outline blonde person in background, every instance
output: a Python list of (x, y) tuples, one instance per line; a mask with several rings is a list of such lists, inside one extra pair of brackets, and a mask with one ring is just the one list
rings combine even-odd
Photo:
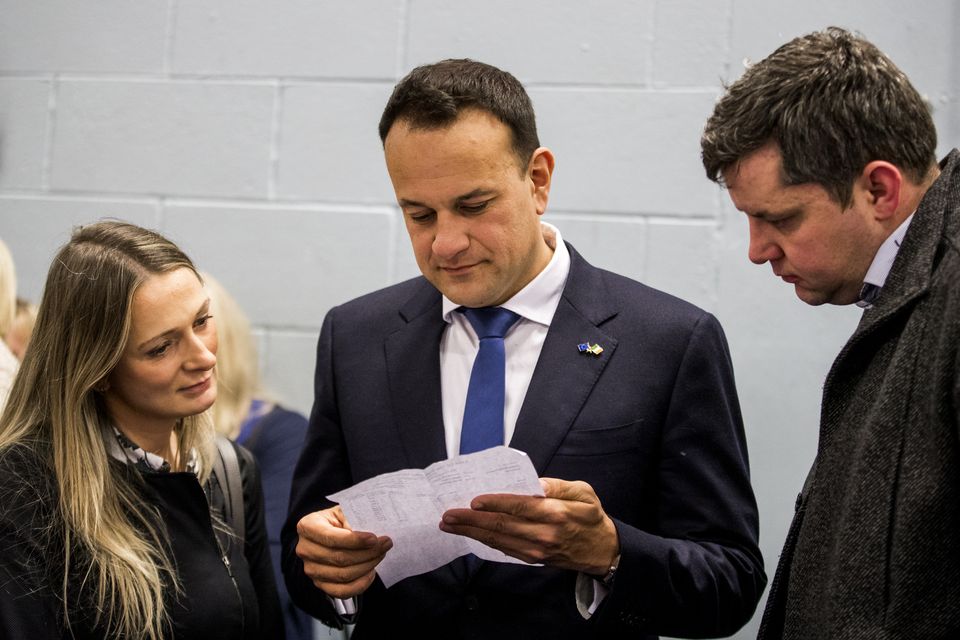
[[(79, 227), (51, 264), (33, 336), (0, 421), (0, 638), (39, 640), (120, 638), (152, 640), (256, 640), (284, 635), (263, 522), (263, 503), (256, 463), (248, 452), (228, 443), (238, 458), (238, 468), (221, 478), (215, 433), (207, 410), (217, 397), (214, 369), (218, 341), (206, 290), (192, 262), (175, 245), (155, 232), (114, 220)], [(226, 488), (239, 488), (243, 501), (243, 538), (228, 524)]]
[(6, 343), (18, 360), (22, 360), (30, 339), (36, 321), (37, 311), (36, 305), (17, 296), (15, 307), (15, 313), (12, 325), (5, 336)]
[(2, 410), (19, 367), (19, 359), (11, 350), (5, 341), (14, 323), (16, 304), (16, 276), (12, 257), (6, 245), (0, 239), (0, 410)]
[(203, 279), (211, 298), (211, 312), (217, 320), (219, 343), (216, 371), (219, 390), (212, 412), (215, 427), (217, 431), (241, 444), (253, 454), (260, 468), (265, 499), (265, 516), (268, 539), (285, 622), (287, 640), (310, 640), (312, 636), (312, 619), (293, 605), (287, 594), (280, 570), (280, 534), (286, 515), (293, 472), (307, 428), (307, 421), (304, 416), (280, 407), (263, 392), (260, 381), (257, 352), (246, 315), (234, 299), (213, 276), (204, 272)]

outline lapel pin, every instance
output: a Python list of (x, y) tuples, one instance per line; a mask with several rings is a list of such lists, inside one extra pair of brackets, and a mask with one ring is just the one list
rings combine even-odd
[(587, 353), (591, 354), (595, 356), (599, 356), (603, 352), (603, 348), (599, 344), (595, 344), (591, 345), (588, 341), (584, 343), (580, 343), (577, 347), (579, 352), (583, 353)]

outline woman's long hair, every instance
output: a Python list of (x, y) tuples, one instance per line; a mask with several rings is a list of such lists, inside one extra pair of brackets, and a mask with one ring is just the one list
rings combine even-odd
[[(157, 233), (120, 221), (103, 221), (76, 229), (70, 241), (59, 251), (50, 268), (34, 331), (0, 422), (0, 453), (19, 445), (41, 452), (53, 471), (59, 498), (57, 506), (64, 543), (62, 594), (66, 626), (70, 626), (71, 603), (78, 603), (79, 594), (70, 591), (82, 587), (67, 580), (72, 568), (82, 567), (83, 583), (93, 587), (95, 624), (107, 630), (107, 635), (156, 640), (166, 635), (169, 623), (164, 591), (179, 588), (166, 536), (155, 511), (147, 508), (127, 469), (111, 463), (103, 433), (112, 433), (112, 422), (96, 386), (107, 378), (120, 359), (130, 333), (133, 296), (147, 278), (183, 267), (198, 273), (190, 259), (174, 244)], [(176, 430), (180, 451), (197, 450), (204, 481), (213, 466), (213, 428), (206, 413), (181, 419)], [(82, 560), (71, 557), (74, 550), (82, 554)]]

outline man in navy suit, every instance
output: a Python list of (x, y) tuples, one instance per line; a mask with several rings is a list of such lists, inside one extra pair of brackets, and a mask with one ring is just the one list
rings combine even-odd
[[(766, 581), (757, 541), (757, 512), (749, 480), (746, 447), (728, 350), (716, 318), (680, 300), (590, 265), (539, 217), (546, 211), (555, 158), (539, 144), (533, 110), (525, 90), (512, 75), (476, 61), (449, 60), (415, 69), (394, 89), (379, 125), (388, 168), (422, 276), (331, 309), (320, 332), (311, 427), (295, 475), (290, 514), (284, 532), (284, 573), (294, 601), (330, 626), (355, 622), (354, 637), (393, 637), (406, 629), (419, 637), (470, 638), (593, 638), (727, 635), (750, 619)], [(374, 570), (393, 544), (388, 538), (351, 529), (341, 511), (324, 496), (376, 475), (404, 468), (420, 468), (458, 454), (464, 406), (479, 339), (461, 308), (503, 307), (520, 317), (505, 335), (504, 442), (528, 454), (542, 480), (545, 496), (478, 495), (469, 508), (446, 511), (439, 526), (445, 532), (469, 536), (536, 566), (460, 560), (385, 588)]]

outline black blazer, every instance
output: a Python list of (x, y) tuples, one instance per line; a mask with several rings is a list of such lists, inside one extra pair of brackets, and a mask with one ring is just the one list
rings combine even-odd
[[(157, 512), (165, 528), (180, 590), (169, 584), (167, 605), (173, 627), (170, 640), (251, 640), (283, 638), (283, 624), (272, 571), (263, 517), (263, 499), (257, 466), (249, 452), (233, 444), (238, 454), (243, 492), (246, 536), (244, 546), (222, 531), (218, 537), (211, 516), (211, 501), (215, 512), (224, 499), (214, 477), (203, 488), (191, 472), (164, 473), (142, 472), (121, 462), (111, 461), (112, 471), (134, 484), (142, 492), (144, 509)], [(85, 580), (84, 565), (88, 552), (77, 544), (73, 552), (75, 561), (69, 573), (71, 630), (65, 629), (62, 612), (63, 538), (56, 509), (57, 493), (45, 456), (24, 447), (14, 447), (0, 457), (0, 638), (39, 640), (105, 638), (106, 630), (94, 620), (93, 585)], [(230, 559), (230, 572), (220, 557), (224, 550)]]
[[(757, 541), (757, 510), (749, 481), (746, 446), (728, 351), (721, 328), (713, 316), (681, 300), (588, 264), (572, 248), (570, 273), (524, 401), (510, 446), (528, 453), (539, 475), (590, 482), (618, 529), (623, 554), (614, 588), (592, 619), (584, 620), (575, 608), (575, 571), (487, 562), (470, 578), (453, 563), (385, 589), (378, 579), (361, 598), (361, 611), (354, 637), (391, 637), (400, 628), (450, 638), (575, 638), (668, 635), (705, 636), (732, 633), (750, 618), (766, 582)], [(328, 312), (318, 345), (314, 409), (304, 449), (296, 469), (289, 517), (283, 534), (285, 576), (293, 601), (332, 626), (338, 623), (327, 598), (306, 579), (295, 553), (297, 522), (304, 514), (331, 506), (325, 496), (370, 477), (404, 468), (421, 468), (446, 457), (440, 393), (439, 343), (444, 328), (440, 294), (424, 278), (417, 278), (358, 299)], [(578, 352), (577, 345), (588, 341), (604, 347), (600, 357)]]

